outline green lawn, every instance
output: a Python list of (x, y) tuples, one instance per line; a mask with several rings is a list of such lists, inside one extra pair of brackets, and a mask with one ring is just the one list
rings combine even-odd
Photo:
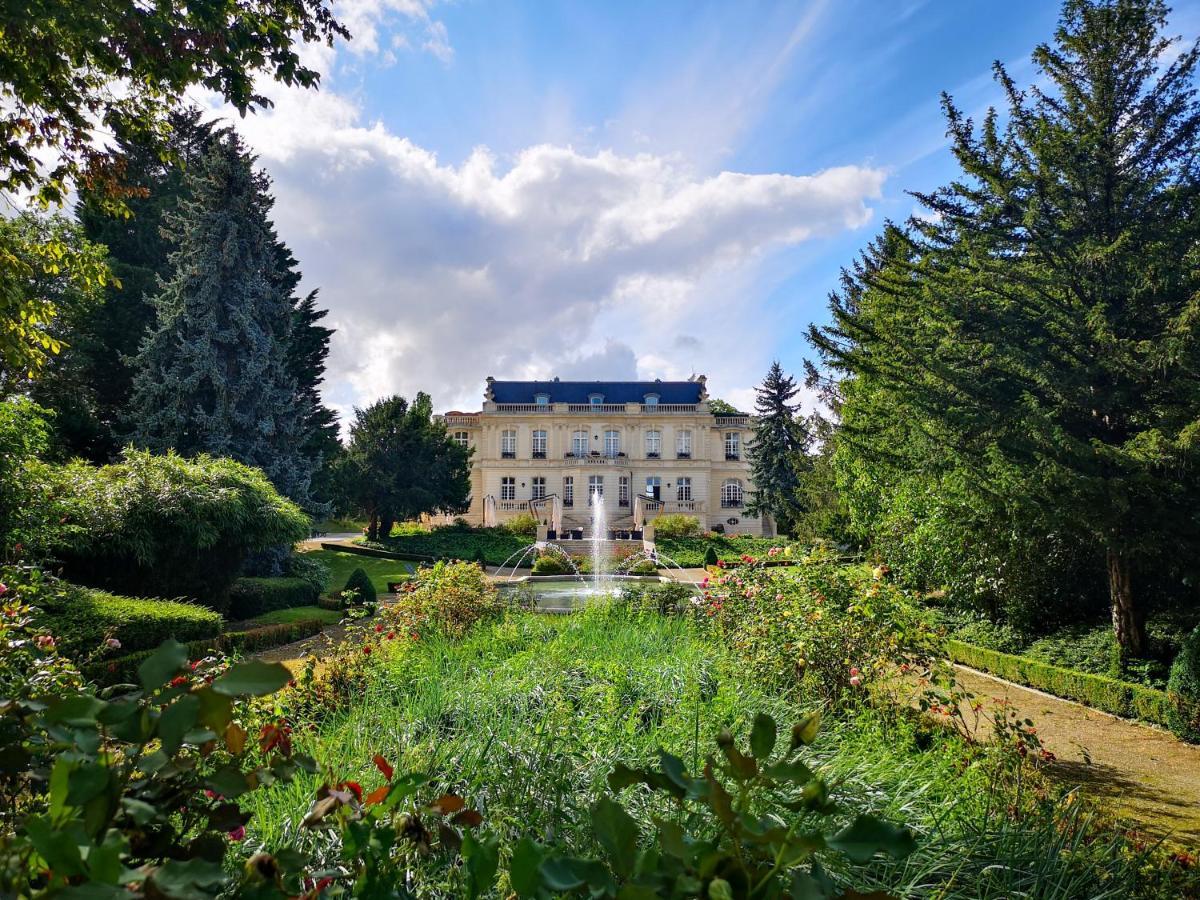
[(342, 617), (341, 611), (325, 609), (317, 606), (302, 606), (268, 612), (249, 620), (257, 625), (291, 624), (295, 622), (315, 620), (327, 625), (339, 622)]
[(387, 582), (404, 580), (410, 576), (415, 569), (415, 565), (411, 562), (379, 558), (346, 552), (323, 549), (303, 551), (325, 563), (330, 571), (329, 594), (342, 590), (354, 569), (361, 568), (367, 574), (378, 592), (387, 592)]
[[(379, 753), (400, 771), (424, 771), (485, 813), (485, 827), (497, 835), (505, 859), (524, 835), (585, 856), (602, 853), (590, 824), (589, 806), (606, 790), (605, 777), (617, 763), (646, 764), (664, 747), (697, 771), (722, 727), (744, 739), (754, 713), (769, 712), (781, 723), (793, 722), (803, 709), (743, 677), (725, 648), (692, 620), (642, 616), (600, 605), (565, 618), (514, 612), (498, 623), (479, 625), (459, 643), (433, 637), (417, 643), (383, 643), (363, 684), (341, 709), (325, 707), (328, 715), (314, 731), (296, 735), (298, 748), (314, 754), (327, 774), (300, 777), (245, 796), (244, 808), (252, 814), (245, 848), (276, 850), (297, 833), (315, 790), (328, 778), (356, 780), (368, 791), (382, 782), (371, 760)], [(1056, 811), (1034, 804), (1029, 787), (1019, 801), (1009, 783), (995, 780), (984, 756), (965, 766), (972, 752), (951, 735), (862, 712), (827, 723), (808, 761), (827, 777), (840, 804), (839, 823), (866, 809), (914, 828), (918, 839), (917, 853), (900, 863), (880, 859), (855, 875), (855, 887), (899, 897), (1002, 898), (1033, 895), (1042, 898), (1159, 896), (1158, 887), (1139, 882), (1139, 871), (1113, 831), (1090, 831), (1078, 821), (1080, 803)], [(461, 869), (436, 859), (412, 858), (413, 873), (424, 897), (464, 897)], [(653, 807), (645, 792), (632, 789), (621, 794), (626, 806), (648, 831), (652, 816), (673, 816), (670, 806)], [(821, 856), (836, 877), (846, 872), (847, 861), (833, 853)], [(1011, 802), (1024, 811), (1019, 816), (1005, 812)], [(314, 838), (309, 847), (333, 849)], [(508, 895), (503, 885), (488, 897)]]
[(313, 530), (326, 534), (362, 533), (368, 523), (364, 520), (333, 518), (314, 523)]

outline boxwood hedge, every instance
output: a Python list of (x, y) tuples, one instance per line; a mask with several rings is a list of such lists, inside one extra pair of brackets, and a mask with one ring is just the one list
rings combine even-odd
[(230, 619), (235, 620), (249, 619), (276, 610), (315, 605), (320, 591), (307, 579), (293, 576), (275, 577), (243, 577), (234, 582), (230, 592)]

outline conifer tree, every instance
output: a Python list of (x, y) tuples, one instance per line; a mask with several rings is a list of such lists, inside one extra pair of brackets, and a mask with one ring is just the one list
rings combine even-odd
[(809, 441), (804, 420), (798, 416), (801, 404), (793, 402), (800, 389), (793, 377), (785, 374), (778, 361), (774, 361), (756, 393), (754, 435), (749, 451), (749, 458), (754, 489), (747, 505), (748, 515), (770, 515), (781, 533), (790, 533), (800, 511), (799, 501), (800, 476), (807, 463), (806, 453)]
[(828, 364), (848, 376), (839, 442), (866, 464), (888, 459), (890, 470), (955, 485), (971, 507), (1018, 511), (1042, 533), (1089, 541), (1104, 562), (1115, 638), (1126, 656), (1146, 651), (1138, 577), (1180, 568), (1200, 553), (1200, 285), (1200, 108), (1195, 99), (1197, 44), (1175, 51), (1164, 31), (1168, 13), (1160, 0), (1066, 0), (1054, 43), (1038, 46), (1033, 57), (1043, 81), (1022, 91), (999, 64), (995, 74), (1007, 97), (1008, 117), (990, 112), (978, 128), (946, 97), (944, 105), (961, 179), (919, 199), (931, 213), (902, 229), (891, 227), (851, 272), (833, 299), (834, 325), (809, 332)]
[(143, 343), (137, 359), (133, 408), (138, 443), (159, 452), (172, 448), (186, 455), (204, 452), (232, 458), (262, 468), (281, 491), (300, 503), (308, 503), (310, 483), (317, 461), (304, 452), (305, 427), (313, 409), (289, 370), (289, 352), (294, 309), (288, 289), (289, 274), (280, 268), (280, 246), (269, 219), (272, 202), (266, 176), (254, 170), (253, 161), (233, 132), (221, 133), (197, 167), (187, 173), (187, 198), (166, 221), (175, 248), (171, 255), (171, 274), (155, 299), (156, 325)]

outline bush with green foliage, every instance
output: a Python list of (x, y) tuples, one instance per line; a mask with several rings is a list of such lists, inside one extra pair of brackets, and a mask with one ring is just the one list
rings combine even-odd
[(561, 554), (551, 553), (542, 553), (536, 559), (531, 569), (531, 574), (535, 576), (564, 575), (571, 571)]
[(398, 602), (384, 610), (383, 617), (398, 631), (405, 634), (417, 634), (429, 629), (454, 638), (463, 636), (472, 626), (504, 611), (507, 605), (485, 573), (475, 564), (461, 561), (443, 562), (419, 569)]
[(317, 594), (323, 593), (330, 584), (330, 571), (328, 565), (312, 553), (293, 553), (288, 556), (284, 566), (285, 575), (303, 579), (313, 587)]
[(650, 559), (642, 559), (626, 570), (625, 574), (636, 576), (651, 576), (657, 574), (657, 566), (654, 560)]
[(36, 469), (36, 461), (48, 446), (50, 430), (46, 419), (47, 411), (23, 397), (9, 397), (0, 401), (0, 550), (7, 550), (18, 543), (35, 549), (49, 539), (49, 531), (58, 520), (46, 510), (33, 484), (37, 477), (30, 469)]
[(703, 560), (704, 567), (716, 566), (719, 562), (719, 557), (715, 548), (711, 546), (705, 548)]
[(512, 534), (527, 537), (534, 537), (537, 531), (538, 521), (530, 512), (523, 511), (518, 513), (511, 518), (502, 526)]
[(377, 592), (370, 578), (362, 568), (356, 568), (349, 577), (341, 593), (343, 599), (351, 605), (360, 604), (374, 604), (377, 599)]
[(757, 557), (765, 556), (773, 549), (782, 548), (776, 559), (792, 559), (794, 551), (783, 538), (767, 538), (748, 535), (730, 535), (711, 533), (689, 537), (668, 537), (655, 533), (655, 543), (659, 552), (685, 568), (695, 568), (704, 566), (710, 547), (721, 562), (736, 562), (746, 555)]
[(890, 679), (900, 666), (924, 666), (940, 656), (942, 643), (931, 618), (915, 599), (864, 566), (848, 567), (816, 554), (795, 567), (772, 567), (754, 559), (707, 582), (702, 600), (706, 618), (718, 628), (724, 640), (758, 678), (783, 690), (796, 689), (815, 700), (836, 703), (853, 698), (869, 699), (868, 685)]
[(476, 528), (464, 523), (438, 527), (430, 531), (422, 531), (391, 537), (382, 541), (364, 543), (365, 547), (386, 550), (399, 558), (461, 560), (483, 561), (486, 565), (499, 566), (511, 558), (514, 553), (527, 547), (530, 542), (527, 536), (515, 534), (503, 526), (488, 528)]
[(251, 619), (264, 613), (282, 609), (315, 605), (320, 592), (309, 582), (301, 577), (281, 576), (277, 577), (243, 577), (234, 582), (230, 594), (230, 619), (235, 620)]
[(1178, 737), (1193, 743), (1200, 743), (1200, 626), (1185, 641), (1171, 668), (1167, 688), (1170, 704), (1168, 708), (1168, 725)]
[(98, 467), (79, 462), (48, 468), (44, 488), (67, 528), (51, 549), (65, 562), (67, 574), (85, 583), (137, 595), (192, 598), (221, 613), (228, 609), (229, 590), (249, 553), (292, 544), (308, 535), (309, 518), (274, 488), (261, 471), (232, 461), (203, 455), (188, 460), (173, 454), (162, 456), (128, 449), (119, 463)]
[(102, 655), (111, 656), (117, 650), (128, 652), (154, 648), (169, 637), (185, 641), (212, 638), (220, 633), (224, 621), (218, 613), (196, 604), (150, 598), (125, 597), (73, 584), (46, 574), (36, 567), (0, 566), (0, 583), (4, 583), (17, 601), (36, 608), (38, 622), (54, 640), (64, 655), (80, 660)]
[(681, 538), (694, 537), (700, 534), (701, 528), (700, 521), (697, 517), (685, 514), (665, 514), (657, 517), (652, 521), (656, 540), (660, 538)]

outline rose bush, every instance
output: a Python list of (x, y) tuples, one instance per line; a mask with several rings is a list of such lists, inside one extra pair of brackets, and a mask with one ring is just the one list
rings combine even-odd
[(461, 637), (475, 623), (501, 612), (507, 607), (495, 586), (490, 583), (485, 572), (475, 563), (457, 561), (448, 562), (442, 561), (431, 567), (420, 569), (401, 594), (398, 602), (383, 611), (384, 628), (410, 634), (427, 629), (437, 630), (451, 637)]
[(941, 639), (933, 623), (914, 598), (888, 581), (884, 572), (843, 565), (822, 554), (813, 555), (799, 565), (785, 568), (765, 565), (779, 552), (773, 549), (764, 557), (743, 556), (738, 565), (706, 580), (695, 603), (703, 619), (707, 618), (758, 678), (786, 689), (794, 683), (803, 694), (833, 703), (866, 696), (868, 686), (927, 663), (939, 654)]

